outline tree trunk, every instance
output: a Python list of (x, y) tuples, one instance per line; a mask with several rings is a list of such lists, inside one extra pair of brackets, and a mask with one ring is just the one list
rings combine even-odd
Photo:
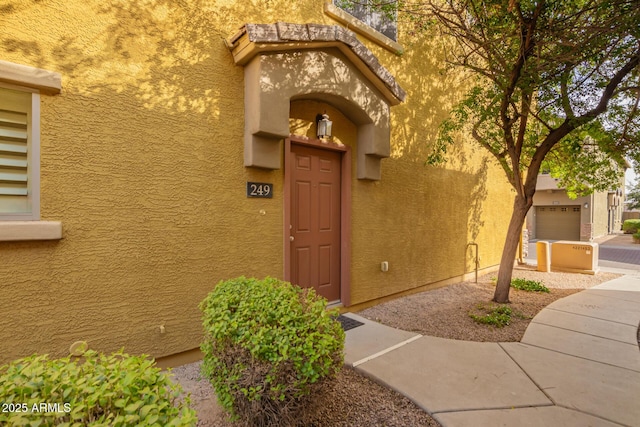
[(512, 214), (507, 233), (498, 274), (498, 278), (493, 301), (500, 303), (505, 303), (509, 302), (509, 294), (513, 268), (522, 229), (526, 216), (533, 202), (533, 198), (527, 198), (517, 195), (515, 199)]

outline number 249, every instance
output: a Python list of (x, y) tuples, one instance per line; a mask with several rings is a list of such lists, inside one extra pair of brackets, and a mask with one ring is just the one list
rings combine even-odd
[(269, 185), (259, 184), (250, 184), (250, 196), (269, 196), (271, 192), (271, 188)]

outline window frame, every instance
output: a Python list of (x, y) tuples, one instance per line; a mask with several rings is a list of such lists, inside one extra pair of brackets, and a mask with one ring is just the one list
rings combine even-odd
[[(4, 87), (15, 90), (26, 91), (32, 94), (32, 118), (31, 122), (32, 142), (32, 151), (27, 167), (32, 166), (29, 174), (33, 173), (31, 214), (1, 214), (0, 219), (0, 242), (11, 241), (62, 240), (62, 221), (40, 221), (41, 184), (40, 179), (41, 118), (40, 101), (41, 95), (53, 95), (60, 94), (62, 90), (62, 81), (59, 73), (33, 67), (0, 60), (0, 84)], [(39, 120), (33, 120), (34, 115)]]
[[(348, 28), (367, 38), (397, 55), (402, 55), (404, 49), (401, 44), (385, 35), (358, 18), (350, 14), (338, 6), (334, 4), (333, 0), (325, 0), (325, 13), (334, 19), (343, 24)], [(398, 30), (397, 21), (396, 22), (396, 37), (399, 33)]]
[(40, 186), (40, 98), (40, 91), (36, 89), (17, 85), (4, 83), (0, 81), (0, 88), (22, 92), (31, 93), (31, 112), (30, 119), (27, 125), (28, 140), (27, 159), (27, 177), (28, 186), (27, 201), (29, 208), (29, 212), (13, 213), (3, 212), (0, 206), (0, 221), (36, 221), (40, 220), (40, 197), (41, 193)]

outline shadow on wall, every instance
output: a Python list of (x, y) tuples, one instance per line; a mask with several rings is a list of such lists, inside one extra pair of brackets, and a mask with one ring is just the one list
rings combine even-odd
[[(58, 242), (17, 242), (0, 244), (0, 284), (4, 300), (16, 302), (0, 322), (0, 340), (6, 344), (0, 362), (44, 350), (55, 356), (66, 354), (71, 343), (83, 338), (95, 349), (116, 350), (121, 347), (162, 356), (198, 346), (201, 336), (199, 304), (221, 275), (281, 275), (281, 246), (282, 218), (268, 208), (262, 216), (257, 201), (242, 198), (247, 174), (242, 165), (243, 69), (236, 66), (222, 38), (233, 32), (222, 27), (219, 22), (232, 19), (216, 9), (216, 1), (193, 1), (176, 3), (168, 0), (90, 2), (53, 0), (49, 2), (21, 1), (0, 7), (0, 50), (6, 60), (62, 73), (63, 94), (42, 97), (42, 219), (62, 219), (65, 239)], [(269, 172), (251, 171), (253, 180), (272, 180)], [(250, 224), (253, 232), (235, 236), (229, 232)], [(244, 14), (257, 9), (260, 1), (242, 4)], [(270, 2), (282, 10), (292, 2)], [(161, 335), (158, 326), (166, 325), (167, 335)]]
[[(53, 0), (12, 3), (0, 7), (0, 44), (7, 60), (56, 71), (63, 74), (63, 95), (43, 98), (42, 158), (43, 218), (64, 218), (65, 239), (56, 244), (22, 243), (0, 245), (0, 280), (6, 300), (29, 305), (4, 318), (0, 338), (8, 350), (34, 352), (46, 348), (54, 355), (64, 354), (71, 342), (85, 338), (93, 348), (114, 350), (122, 346), (161, 356), (197, 346), (201, 333), (197, 305), (221, 274), (280, 274), (282, 237), (282, 218), (269, 211), (258, 217), (257, 201), (237, 200), (248, 174), (242, 165), (244, 70), (235, 65), (223, 39), (236, 32), (241, 24), (252, 21), (273, 22), (283, 19), (282, 10), (315, 22), (327, 22), (320, 6), (305, 14), (298, 10), (312, 3), (272, 0), (243, 2), (238, 8), (225, 6), (230, 2), (213, 0), (175, 2), (171, 0), (68, 2)], [(452, 163), (443, 168), (423, 167), (439, 124), (455, 101), (450, 94), (460, 89), (455, 76), (439, 72), (440, 58), (428, 41), (399, 58), (387, 52), (378, 55), (408, 93), (408, 102), (392, 108), (391, 155), (400, 165), (384, 160), (382, 183), (360, 182), (363, 207), (355, 221), (365, 235), (387, 228), (389, 235), (412, 236), (404, 245), (407, 261), (420, 266), (410, 283), (420, 284), (461, 272), (465, 265), (447, 259), (451, 253), (462, 253), (469, 237), (476, 238), (482, 227), (483, 202), (486, 197), (486, 165), (469, 162), (461, 143), (452, 150)], [(389, 185), (393, 178), (418, 185), (383, 199), (374, 188)], [(425, 235), (442, 237), (443, 249), (425, 255), (421, 241)], [(410, 217), (398, 222), (398, 208), (416, 200)], [(362, 252), (377, 250), (369, 259), (378, 259), (385, 248), (367, 245), (364, 238)], [(229, 236), (229, 231), (242, 228), (252, 226), (250, 237)], [(272, 173), (251, 171), (253, 178), (271, 180)], [(336, 81), (344, 77), (342, 68), (335, 67)], [(24, 28), (34, 32), (9, 32), (5, 29)], [(162, 323), (168, 332), (162, 337), (157, 327)], [(426, 73), (413, 73), (419, 63)], [(363, 217), (375, 212), (375, 222)], [(10, 359), (24, 354), (4, 353)], [(226, 209), (235, 215), (219, 215)], [(70, 325), (85, 325), (81, 331)], [(81, 110), (82, 117), (69, 114)], [(10, 335), (19, 329), (21, 337)], [(366, 93), (362, 86), (355, 93)], [(24, 346), (14, 345), (19, 338)]]
[[(486, 169), (480, 169), (475, 175), (449, 169), (429, 170), (418, 163), (415, 168), (408, 168), (396, 162), (386, 161), (383, 172), (383, 179), (378, 182), (360, 181), (356, 183), (357, 189), (353, 194), (352, 228), (354, 235), (351, 252), (364, 262), (352, 263), (352, 303), (356, 304), (434, 282), (459, 276), (474, 269), (474, 254), (467, 246), (471, 239), (477, 237), (483, 226), (483, 206), (486, 199)], [(380, 273), (378, 261), (389, 261), (391, 267), (388, 273)], [(399, 181), (412, 184), (398, 186)]]
[[(400, 85), (407, 90), (407, 102), (394, 107), (394, 119), (393, 123), (394, 135), (391, 154), (393, 158), (406, 157), (423, 163), (431, 152), (440, 124), (460, 99), (466, 84), (465, 77), (459, 72), (450, 70), (445, 62), (447, 45), (441, 38), (427, 32), (416, 33), (412, 31), (412, 23), (400, 19), (400, 28), (405, 48), (403, 54), (394, 61), (389, 62), (389, 67)], [(454, 150), (458, 154), (462, 153), (462, 146), (458, 145)], [(424, 70), (416, 73), (415, 70)]]
[[(449, 163), (443, 167), (424, 166), (424, 162), (437, 135), (438, 126), (456, 100), (450, 94), (463, 89), (458, 76), (448, 75), (437, 68), (443, 64), (436, 48), (431, 49), (427, 40), (419, 50), (399, 59), (395, 57), (388, 63), (408, 65), (395, 73), (399, 83), (409, 91), (409, 102), (392, 107), (391, 160), (383, 160), (382, 180), (377, 182), (360, 181), (354, 182), (353, 205), (353, 252), (362, 260), (382, 260), (387, 254), (402, 253), (403, 259), (393, 262), (394, 271), (404, 271), (405, 277), (368, 279), (374, 275), (375, 262), (354, 263), (352, 278), (367, 277), (366, 283), (353, 283), (353, 303), (391, 293), (390, 286), (406, 286), (407, 282), (418, 286), (431, 281), (441, 280), (470, 271), (475, 267), (473, 253), (466, 253), (468, 243), (478, 238), (484, 225), (483, 205), (487, 198), (487, 173), (488, 161), (485, 156), (477, 156), (459, 139), (452, 148)], [(357, 125), (379, 120), (375, 113), (381, 110), (370, 106), (376, 100), (367, 94), (375, 91), (364, 78), (354, 79), (348, 77), (362, 75), (346, 66), (340, 54), (327, 55), (291, 52), (278, 55), (278, 61), (263, 62), (261, 85), (262, 92), (280, 95), (294, 83), (301, 93), (309, 86), (317, 91), (308, 94), (311, 99), (325, 102), (345, 114)], [(339, 88), (348, 81), (350, 98), (358, 101), (351, 104), (344, 99), (321, 92), (340, 92)], [(424, 73), (409, 73), (418, 65), (424, 68)], [(295, 65), (303, 59), (306, 63), (303, 72)], [(313, 128), (299, 124), (304, 134)], [(361, 108), (374, 113), (370, 116), (362, 115)], [(461, 254), (458, 259), (451, 259), (451, 253)], [(394, 281), (404, 285), (390, 285), (385, 281)], [(334, 126), (334, 135), (338, 135), (340, 126)], [(288, 99), (283, 96), (282, 103), (288, 107)], [(360, 148), (352, 144), (356, 154)], [(378, 235), (374, 242), (368, 237)]]
[[(31, 36), (17, 37), (15, 33), (0, 33), (0, 40), (7, 52), (18, 52), (27, 59), (29, 65), (63, 73), (63, 90), (87, 94), (110, 90), (116, 93), (136, 91), (145, 108), (163, 107), (169, 110), (218, 115), (221, 107), (221, 100), (228, 96), (227, 91), (215, 89), (219, 86), (211, 83), (225, 79), (233, 78), (242, 83), (242, 69), (234, 65), (224, 41), (251, 17), (261, 16), (265, 23), (283, 19), (279, 11), (300, 8), (293, 2), (281, 0), (253, 0), (242, 2), (241, 6), (228, 6), (229, 1), (215, 0), (193, 0), (177, 3), (171, 0), (84, 2), (66, 4), (53, 12), (39, 9), (43, 7), (38, 0), (2, 6), (2, 16), (9, 20), (14, 13), (33, 21), (31, 27), (42, 28), (45, 14), (48, 28), (57, 30)], [(184, 85), (185, 66), (193, 69), (188, 74), (197, 76), (200, 85)], [(78, 16), (95, 16), (97, 19), (77, 20)], [(224, 55), (217, 54), (215, 50), (225, 50)]]
[[(496, 163), (471, 139), (464, 140), (460, 135), (448, 149), (447, 161), (444, 165), (432, 166), (425, 164), (437, 138), (440, 124), (462, 98), (470, 83), (465, 74), (451, 68), (446, 62), (447, 41), (435, 36), (431, 37), (426, 33), (412, 31), (414, 23), (401, 21), (401, 29), (404, 40), (405, 51), (398, 61), (391, 61), (390, 69), (401, 86), (407, 90), (407, 102), (393, 108), (391, 157), (401, 162), (418, 163), (425, 171), (420, 173), (415, 167), (416, 175), (426, 174), (422, 190), (426, 195), (426, 202), (442, 211), (436, 222), (443, 226), (446, 221), (445, 215), (455, 216), (461, 222), (430, 230), (437, 236), (442, 236), (441, 243), (449, 248), (445, 252), (461, 254), (460, 261), (454, 262), (456, 267), (429, 277), (436, 280), (463, 272), (471, 272), (475, 267), (475, 251), (466, 244), (483, 239), (482, 232), (485, 225), (486, 211), (484, 206), (488, 196), (488, 166), (497, 167)], [(426, 70), (422, 73), (410, 72), (416, 69)]]

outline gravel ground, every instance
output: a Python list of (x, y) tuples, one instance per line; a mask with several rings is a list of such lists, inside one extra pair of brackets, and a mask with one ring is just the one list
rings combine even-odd
[[(318, 414), (317, 419), (310, 427), (358, 427), (381, 426), (395, 427), (418, 426), (429, 426), (438, 427), (439, 424), (405, 397), (395, 392), (385, 388), (354, 371), (353, 369), (345, 367), (338, 375), (334, 390), (327, 396), (325, 404)], [(174, 378), (181, 384), (186, 391), (191, 393), (192, 407), (197, 411), (199, 427), (236, 427), (217, 403), (211, 385), (205, 380), (200, 380), (200, 361), (173, 369)]]
[(491, 302), (495, 288), (492, 280), (496, 274), (479, 277), (477, 285), (473, 282), (465, 282), (401, 298), (369, 308), (357, 314), (389, 326), (426, 335), (452, 339), (485, 342), (511, 342), (520, 341), (531, 319), (541, 310), (555, 300), (620, 276), (613, 273), (601, 273), (594, 275), (555, 272), (545, 273), (536, 271), (534, 267), (520, 266), (514, 269), (512, 278), (523, 278), (540, 281), (550, 289), (550, 293), (527, 292), (511, 289), (510, 294), (511, 308), (519, 316), (512, 316), (512, 324), (502, 328), (478, 324), (470, 317), (468, 313), (485, 314), (478, 306), (489, 308), (498, 305)]
[[(514, 269), (513, 276), (540, 281), (552, 291), (548, 294), (519, 291), (514, 289), (510, 291), (511, 308), (520, 315), (512, 317), (512, 324), (502, 328), (477, 324), (469, 316), (470, 311), (481, 315), (480, 307), (491, 307), (494, 288), (491, 275), (480, 277), (477, 283), (465, 282), (401, 298), (365, 310), (357, 314), (390, 326), (427, 335), (461, 340), (499, 342), (520, 341), (531, 319), (543, 308), (558, 299), (620, 276), (612, 273), (600, 273), (594, 276), (568, 273), (540, 273), (531, 267), (521, 266)], [(406, 398), (391, 390), (384, 388), (349, 368), (345, 368), (338, 376), (335, 387), (313, 426), (322, 427), (380, 426), (393, 427), (418, 426), (440, 426), (437, 422)], [(198, 426), (234, 427), (216, 401), (211, 386), (206, 380), (200, 380), (200, 361), (173, 369), (174, 378), (191, 394), (192, 404), (198, 414)]]

